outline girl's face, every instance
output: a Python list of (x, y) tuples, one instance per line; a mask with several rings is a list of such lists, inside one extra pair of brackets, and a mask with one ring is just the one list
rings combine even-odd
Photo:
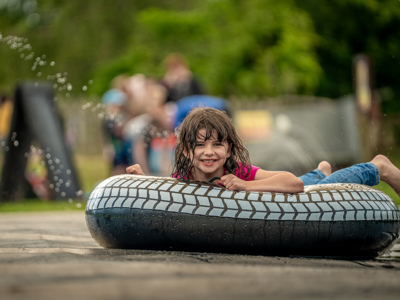
[(194, 150), (193, 168), (194, 168), (192, 173), (194, 180), (203, 181), (207, 181), (213, 177), (217, 176), (220, 177), (223, 175), (223, 167), (225, 163), (227, 158), (231, 156), (231, 145), (226, 141), (219, 142), (218, 139), (217, 132), (214, 130), (211, 138), (205, 140), (206, 134), (206, 129), (200, 129), (197, 134), (197, 144)]

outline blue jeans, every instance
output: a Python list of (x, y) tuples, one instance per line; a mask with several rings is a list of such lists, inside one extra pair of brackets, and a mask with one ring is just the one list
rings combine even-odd
[(304, 185), (323, 184), (334, 183), (346, 183), (361, 184), (365, 185), (372, 186), (379, 184), (380, 180), (379, 171), (376, 165), (370, 162), (368, 163), (357, 164), (350, 167), (339, 170), (333, 173), (329, 176), (325, 176), (321, 170), (316, 169), (306, 174), (298, 177), (303, 181)]

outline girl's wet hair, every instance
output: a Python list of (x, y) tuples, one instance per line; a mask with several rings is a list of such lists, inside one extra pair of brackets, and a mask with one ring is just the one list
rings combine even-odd
[[(249, 155), (235, 129), (232, 122), (225, 112), (209, 107), (194, 107), (189, 113), (183, 121), (176, 133), (178, 138), (178, 142), (175, 148), (175, 160), (173, 172), (174, 177), (194, 179), (190, 172), (193, 165), (194, 151), (197, 141), (197, 133), (202, 129), (206, 129), (206, 135), (203, 139), (207, 140), (211, 138), (214, 130), (216, 131), (219, 143), (225, 141), (231, 145), (231, 155), (227, 159), (224, 165), (226, 169), (226, 174), (235, 174), (236, 169), (239, 168), (238, 162), (243, 163), (239, 171), (239, 176), (245, 175), (246, 178), (250, 172), (250, 162)], [(188, 155), (189, 151), (192, 155)]]

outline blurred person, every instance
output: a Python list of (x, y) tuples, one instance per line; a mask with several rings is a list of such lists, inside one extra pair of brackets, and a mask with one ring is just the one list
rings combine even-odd
[(130, 119), (138, 116), (148, 112), (150, 109), (149, 103), (148, 84), (146, 76), (143, 74), (136, 74), (126, 78), (123, 86), (123, 90), (127, 96), (127, 103), (126, 108)]
[(231, 117), (231, 113), (228, 101), (222, 98), (206, 95), (194, 95), (192, 96), (188, 96), (181, 99), (176, 102), (176, 112), (174, 122), (174, 127), (179, 127), (184, 119), (191, 110), (195, 107), (211, 107), (226, 112), (229, 117)]
[(204, 94), (203, 89), (195, 78), (189, 67), (187, 59), (180, 53), (170, 53), (165, 59), (163, 63), (166, 70), (165, 76), (161, 79), (160, 83), (164, 85), (168, 91), (167, 96), (167, 102), (175, 102), (184, 97), (192, 95), (197, 95)]
[(129, 141), (125, 139), (122, 134), (123, 126), (127, 119), (127, 111), (126, 109), (128, 97), (124, 91), (124, 86), (129, 76), (119, 75), (112, 80), (111, 87), (102, 97), (102, 103), (105, 109), (104, 128), (105, 136), (106, 134), (107, 144), (103, 150), (103, 156), (111, 165), (111, 175), (123, 174), (125, 167), (133, 162), (131, 158), (131, 147)]
[(147, 173), (152, 174), (164, 174), (168, 168), (166, 162), (170, 162), (170, 154), (172, 152), (167, 141), (172, 130), (174, 106), (169, 105), (165, 103), (166, 95), (166, 89), (156, 81), (141, 74), (136, 74), (129, 79), (125, 88), (129, 96), (128, 105), (130, 120), (124, 125), (123, 136), (131, 142), (132, 150), (132, 158), (134, 162), (140, 164)]

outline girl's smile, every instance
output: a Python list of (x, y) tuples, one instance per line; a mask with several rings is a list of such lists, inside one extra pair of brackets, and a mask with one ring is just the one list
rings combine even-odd
[(200, 129), (197, 135), (197, 139), (196, 146), (194, 150), (194, 156), (193, 163), (194, 171), (192, 174), (195, 180), (202, 181), (206, 181), (213, 177), (217, 176), (222, 177), (224, 170), (224, 166), (226, 159), (230, 156), (230, 152), (231, 146), (225, 141), (220, 142), (218, 139), (217, 133), (214, 129), (212, 136), (208, 139), (205, 139), (207, 133), (205, 129)]

